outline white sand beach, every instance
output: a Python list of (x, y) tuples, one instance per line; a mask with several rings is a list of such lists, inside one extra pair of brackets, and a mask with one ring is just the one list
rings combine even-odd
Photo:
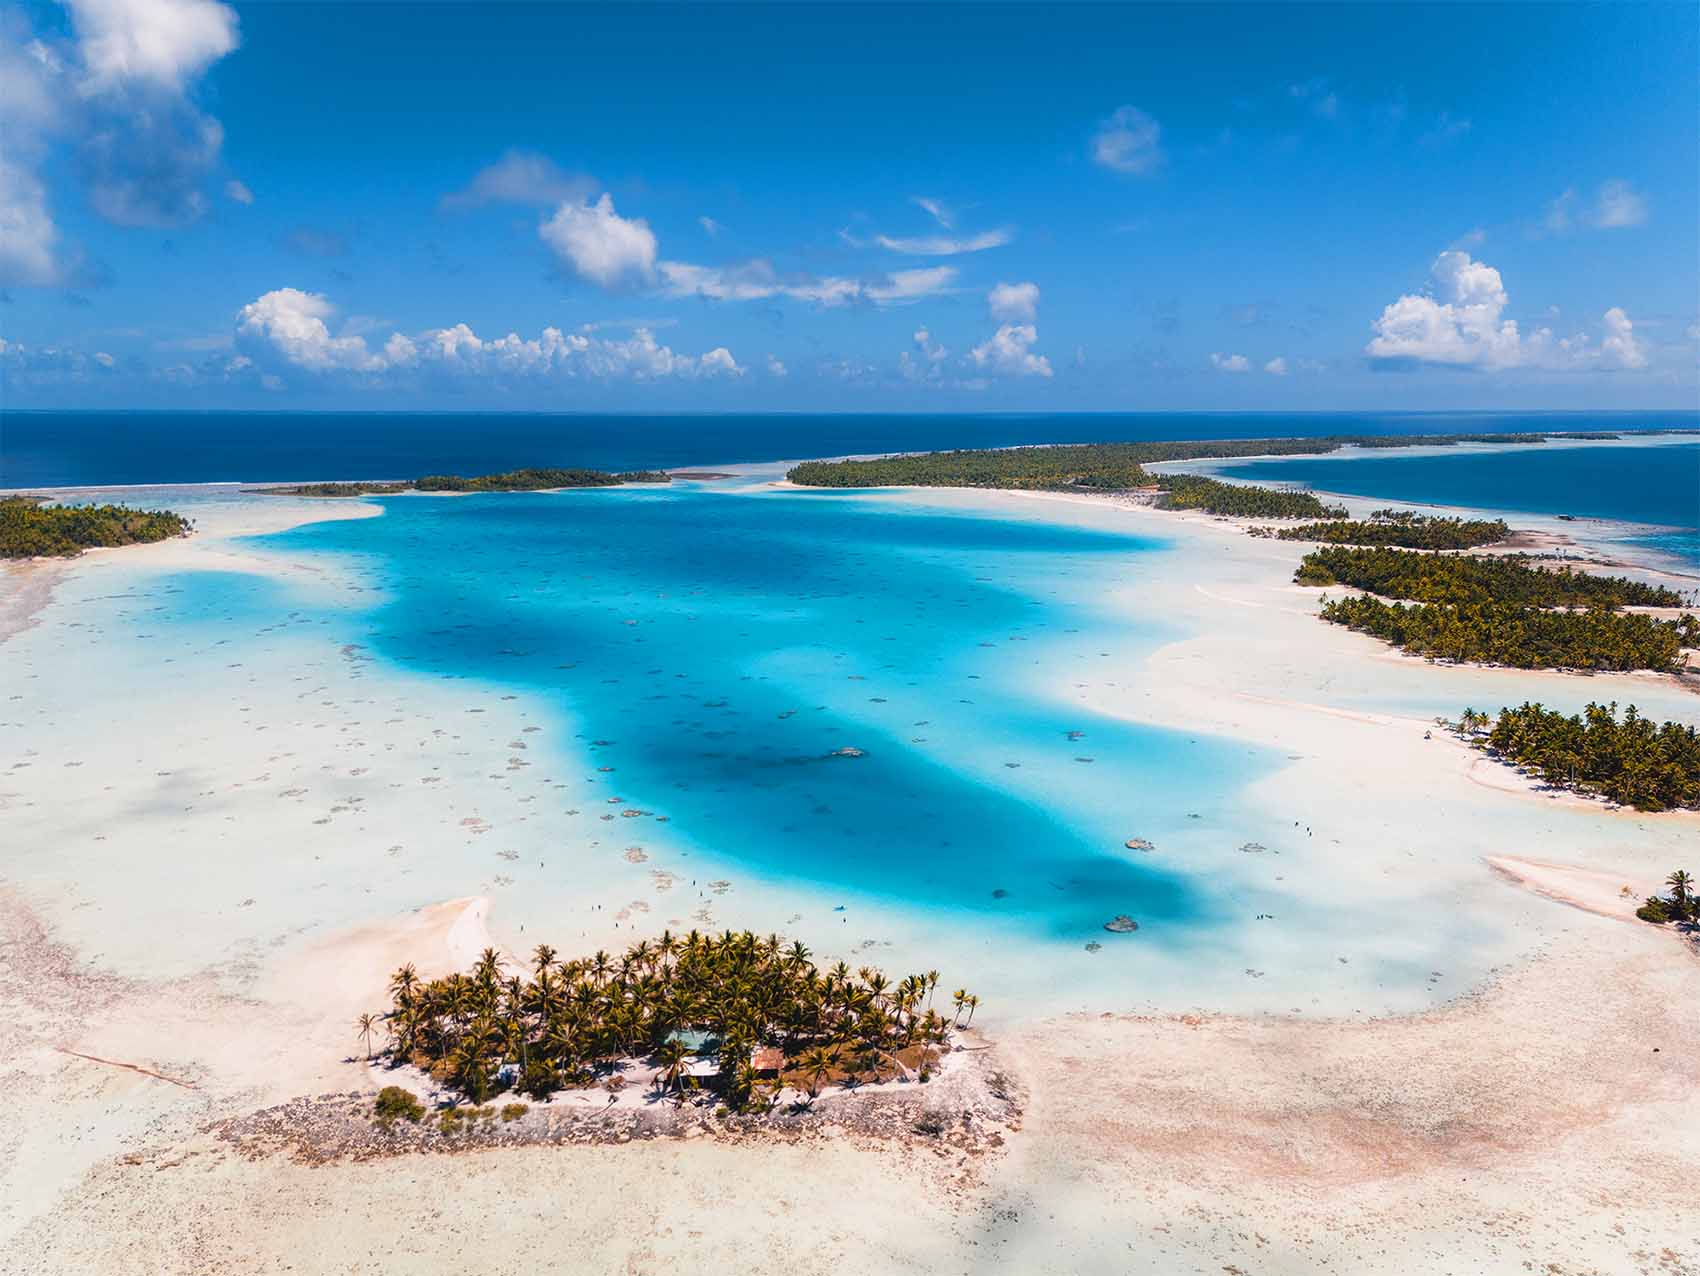
[[(1106, 608), (1162, 616), (1178, 635), (1137, 667), (1035, 670), (1036, 687), (1080, 711), (1253, 744), (1285, 759), (1247, 794), (1283, 844), (1177, 868), (1223, 875), (1246, 900), (1291, 899), (1304, 915), (1234, 926), (1207, 974), (1182, 950), (1150, 957), (1137, 1001), (1055, 1012), (1030, 994), (988, 1007), (983, 1044), (1022, 1108), (1000, 1146), (965, 1151), (926, 1135), (881, 1139), (847, 1131), (521, 1147), (308, 1163), (220, 1138), (218, 1123), (297, 1098), (375, 1092), (386, 1080), (361, 1057), (350, 1026), (404, 960), (431, 974), (462, 967), (483, 947), (614, 948), (666, 926), (818, 927), (819, 898), (776, 882), (736, 880), (718, 894), (682, 860), (631, 854), (630, 836), (553, 830), (537, 797), (569, 774), (550, 747), (572, 724), (501, 687), (415, 678), (305, 633), (292, 604), (336, 605), (378, 587), (359, 568), (232, 539), (312, 518), (374, 516), (378, 506), (246, 497), (206, 493), (194, 539), (2, 569), (0, 631), (6, 670), (0, 832), (10, 850), (0, 890), (0, 1073), (15, 1104), (0, 1138), (0, 1270), (27, 1272), (629, 1271), (1396, 1272), (1700, 1272), (1700, 948), (1634, 920), (1632, 908), (1700, 845), (1700, 816), (1641, 813), (1539, 789), (1434, 728), (1434, 714), (1523, 702), (1634, 701), (1648, 716), (1700, 721), (1700, 699), (1671, 677), (1566, 675), (1428, 665), (1316, 620), (1317, 592), (1290, 583), (1302, 546), (1250, 538), (1234, 524), (1103, 499), (977, 492), (898, 493), (879, 498), (1133, 529), (1178, 545), (1172, 573), (1106, 582)], [(249, 641), (228, 661), (217, 628), (196, 651), (147, 649), (148, 589), (182, 571), (221, 573)], [(546, 935), (520, 929), (532, 855), (572, 865), (571, 904)], [(939, 948), (918, 923), (895, 914), (868, 922), (887, 967)], [(966, 946), (937, 960), (971, 970), (989, 958)], [(124, 627), (90, 631), (92, 616), (121, 615)], [(1338, 950), (1314, 965), (1318, 929)]]

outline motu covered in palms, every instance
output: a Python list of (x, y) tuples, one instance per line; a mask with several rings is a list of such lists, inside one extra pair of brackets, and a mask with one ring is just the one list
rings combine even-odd
[(694, 931), (680, 939), (665, 931), (656, 941), (641, 940), (616, 959), (603, 950), (589, 958), (561, 961), (547, 944), (535, 948), (530, 978), (504, 973), (500, 955), (487, 948), (469, 973), (424, 982), (410, 964), (391, 977), (390, 1052), (396, 1063), (412, 1063), (478, 1102), (509, 1086), (541, 1100), (560, 1089), (586, 1087), (617, 1071), (619, 1060), (652, 1059), (656, 1087), (683, 1095), (687, 1088), (709, 1086), (734, 1110), (761, 1109), (788, 1083), (812, 1098), (827, 1081), (928, 1080), (958, 1023), (971, 1018), (979, 999), (962, 989), (953, 994), (949, 1019), (932, 1007), (939, 972), (909, 975), (894, 984), (882, 972), (864, 966), (853, 973), (842, 961), (821, 972), (803, 945), (731, 930), (715, 938)]

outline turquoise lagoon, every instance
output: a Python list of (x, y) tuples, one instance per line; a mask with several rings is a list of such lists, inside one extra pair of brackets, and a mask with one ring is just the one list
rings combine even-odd
[[(817, 891), (824, 902), (867, 901), (1034, 939), (1091, 940), (1114, 913), (1131, 913), (1160, 934), (1164, 922), (1200, 923), (1215, 910), (1206, 887), (1122, 846), (1131, 835), (1163, 842), (1166, 850), (1239, 844), (1255, 834), (1234, 824), (1234, 796), (1275, 761), (1239, 743), (1114, 721), (1056, 701), (1040, 688), (1127, 667), (1175, 633), (1107, 609), (1105, 582), (1150, 570), (1168, 551), (1162, 541), (1036, 520), (1006, 519), (874, 497), (676, 484), (672, 488), (386, 500), (382, 518), (313, 523), (250, 544), (331, 557), (363, 582), (372, 605), (332, 618), (338, 635), (372, 659), (417, 676), (493, 684), (555, 708), (574, 786), (553, 796), (559, 828), (594, 833), (610, 796), (667, 819), (600, 826), (706, 856), (745, 875)], [(219, 588), (187, 577), (184, 589)]]

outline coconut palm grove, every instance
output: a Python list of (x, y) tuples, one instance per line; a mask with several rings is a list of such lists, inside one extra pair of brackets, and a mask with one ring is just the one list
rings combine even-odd
[(638, 941), (616, 958), (603, 951), (563, 962), (547, 944), (534, 949), (529, 976), (504, 971), (501, 956), (487, 948), (470, 971), (424, 982), (410, 963), (391, 978), (392, 1008), (386, 1016), (392, 1064), (411, 1064), (478, 1103), (509, 1087), (542, 1101), (558, 1090), (618, 1081), (620, 1061), (647, 1060), (654, 1068), (654, 1085), (682, 1101), (693, 1088), (737, 1111), (765, 1110), (786, 1084), (814, 1099), (824, 1084), (904, 1079), (927, 1082), (957, 1027), (971, 1020), (979, 998), (961, 989), (950, 995), (948, 1017), (933, 1005), (940, 975), (935, 970), (894, 981), (869, 966), (852, 971), (842, 960), (820, 971), (804, 945), (746, 931), (709, 936), (694, 932)]

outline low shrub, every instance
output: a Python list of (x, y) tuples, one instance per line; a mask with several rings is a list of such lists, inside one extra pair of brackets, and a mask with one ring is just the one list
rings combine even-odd
[(1647, 922), (1660, 925), (1668, 923), (1671, 919), (1671, 914), (1665, 901), (1657, 896), (1650, 896), (1636, 911), (1636, 916), (1640, 919)]
[(386, 1086), (379, 1092), (374, 1107), (374, 1117), (383, 1125), (390, 1125), (398, 1118), (417, 1123), (425, 1114), (425, 1108), (411, 1091), (399, 1086)]

